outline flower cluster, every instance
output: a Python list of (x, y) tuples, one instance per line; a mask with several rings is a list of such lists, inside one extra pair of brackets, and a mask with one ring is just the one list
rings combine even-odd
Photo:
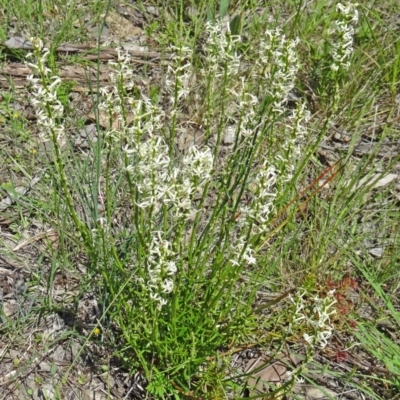
[(246, 83), (243, 76), (240, 79), (239, 89), (229, 89), (228, 93), (231, 97), (231, 103), (227, 110), (228, 118), (227, 117), (228, 123), (234, 123), (233, 127), (229, 125), (227, 129), (233, 129), (238, 134), (241, 141), (253, 137), (255, 130), (263, 123), (263, 119), (260, 120), (258, 124), (256, 123), (259, 110), (260, 101), (256, 96), (248, 92)]
[[(280, 152), (272, 154), (263, 152), (260, 148), (259, 161), (256, 174), (250, 178), (249, 188), (251, 200), (241, 207), (239, 216), (237, 219), (238, 228), (247, 227), (256, 221), (258, 233), (267, 230), (271, 214), (274, 209), (274, 203), (277, 193), (277, 185), (288, 181), (292, 178), (295, 167), (295, 159), (300, 155), (301, 141), (304, 137), (306, 130), (306, 124), (310, 117), (310, 113), (306, 108), (304, 103), (300, 103), (297, 109), (289, 111), (287, 116), (284, 120), (284, 140), (279, 142)], [(250, 132), (250, 129), (246, 130), (250, 123), (246, 118), (242, 118), (243, 128), (241, 131)], [(250, 115), (252, 114), (250, 107)]]
[(357, 4), (353, 4), (349, 2), (345, 5), (338, 3), (337, 6), (337, 10), (340, 14), (340, 19), (334, 22), (334, 25), (330, 32), (331, 38), (334, 42), (331, 57), (332, 55), (333, 62), (331, 65), (331, 69), (337, 72), (340, 68), (347, 69), (349, 68), (350, 64), (349, 60), (353, 51), (353, 37), (356, 29), (354, 28), (358, 21), (358, 15)]
[(280, 172), (279, 180), (281, 184), (289, 181), (292, 179), (295, 168), (294, 160), (301, 155), (301, 146), (307, 131), (307, 124), (311, 117), (311, 113), (306, 107), (306, 102), (299, 102), (298, 107), (294, 110), (290, 110), (284, 121), (284, 129), (283, 129), (285, 140), (280, 142), (280, 159), (278, 164), (280, 165)]
[[(113, 85), (111, 89), (106, 88), (102, 89), (103, 100), (99, 108), (108, 112), (112, 118), (117, 118), (120, 124), (117, 130), (110, 128), (106, 134), (118, 140), (123, 140), (123, 149), (126, 156), (125, 169), (132, 177), (137, 192), (136, 207), (156, 213), (164, 206), (168, 206), (171, 214), (176, 217), (185, 216), (191, 209), (193, 196), (210, 177), (213, 166), (213, 157), (209, 148), (199, 149), (193, 146), (182, 159), (171, 159), (170, 146), (166, 142), (163, 136), (164, 121), (165, 113), (143, 94), (137, 99), (132, 98), (129, 91), (134, 85), (131, 67), (129, 69), (130, 55), (118, 50), (118, 58), (117, 62), (110, 63)], [(188, 64), (183, 65), (184, 58), (188, 57), (190, 52), (182, 49), (179, 55), (174, 58), (176, 66), (169, 72), (175, 74), (175, 82), (177, 93), (173, 101), (175, 112), (178, 104), (174, 102), (182, 101), (187, 95), (183, 80), (187, 79)]]
[[(235, 85), (241, 63), (241, 58), (237, 51), (237, 43), (241, 40), (240, 36), (231, 34), (229, 24), (226, 27), (222, 21), (212, 22), (208, 21), (205, 28), (206, 36), (204, 47), (204, 67), (200, 70), (200, 75), (204, 81), (206, 89), (205, 96), (208, 104), (207, 113), (202, 117), (206, 126), (211, 127), (218, 122), (218, 118), (226, 119), (225, 109), (230, 101), (228, 93), (231, 87)], [(217, 107), (213, 106), (217, 103)]]
[(130, 90), (134, 87), (133, 72), (134, 71), (131, 64), (131, 55), (127, 51), (123, 52), (122, 48), (117, 48), (117, 62), (113, 61), (109, 61), (108, 65), (112, 68), (112, 72), (109, 74), (114, 89), (120, 90), (122, 85), (125, 90)]
[[(110, 128), (106, 133), (107, 137), (112, 137), (119, 141), (125, 155), (124, 160), (125, 171), (130, 175), (136, 192), (135, 205), (150, 217), (147, 227), (152, 234), (144, 265), (144, 272), (138, 280), (143, 286), (159, 309), (167, 304), (169, 294), (173, 291), (174, 279), (177, 269), (175, 264), (176, 254), (171, 250), (172, 244), (153, 226), (153, 218), (161, 209), (168, 210), (168, 221), (186, 218), (191, 211), (193, 204), (193, 197), (211, 177), (213, 158), (211, 151), (207, 146), (201, 149), (192, 146), (183, 157), (174, 157), (163, 133), (165, 126), (165, 113), (143, 94), (137, 98), (132, 98), (130, 91), (134, 87), (128, 55), (119, 51), (117, 62), (111, 64), (113, 86), (102, 90), (103, 100), (99, 108), (108, 112), (111, 118), (117, 118), (120, 123), (118, 129)], [(177, 110), (180, 104), (187, 96), (185, 82), (188, 78), (189, 68), (185, 60), (189, 53), (182, 50), (172, 61), (171, 68), (168, 72), (171, 82), (167, 78), (166, 91), (171, 94), (173, 109)]]
[(143, 209), (151, 207), (157, 212), (164, 205), (173, 205), (171, 209), (177, 217), (186, 215), (191, 210), (192, 202), (191, 200), (194, 194), (203, 187), (204, 183), (210, 179), (213, 165), (213, 158), (210, 149), (206, 147), (200, 150), (194, 146), (190, 148), (188, 152), (179, 165), (173, 166), (169, 154), (169, 148), (162, 138), (154, 136), (137, 146), (126, 148), (125, 151), (131, 161), (127, 170), (136, 179), (136, 187), (139, 194), (139, 199), (136, 205)]
[(276, 195), (276, 191), (275, 187), (277, 178), (277, 172), (274, 166), (268, 166), (268, 161), (265, 159), (263, 164), (259, 170), (252, 185), (256, 185), (256, 191), (255, 195), (257, 199), (255, 206), (251, 212), (250, 211), (250, 216), (259, 223), (260, 226), (268, 222), (270, 213), (273, 209), (273, 202)]
[[(237, 144), (235, 149), (254, 145), (257, 140), (265, 140), (266, 135), (260, 135), (259, 139), (254, 138), (267, 126), (271, 124), (271, 112), (272, 120), (283, 115), (282, 122), (270, 140), (269, 146), (279, 139), (279, 151), (266, 151), (260, 146), (257, 157), (256, 174), (251, 174), (249, 180), (249, 191), (246, 195), (252, 199), (240, 208), (236, 222), (239, 230), (252, 226), (260, 232), (267, 229), (277, 193), (277, 185), (288, 181), (292, 177), (296, 159), (300, 153), (300, 143), (305, 133), (305, 125), (310, 115), (304, 103), (299, 103), (297, 110), (288, 110), (286, 106), (289, 92), (293, 89), (299, 64), (295, 49), (299, 41), (287, 39), (281, 30), (266, 30), (259, 41), (259, 51), (258, 58), (253, 69), (253, 75), (247, 78), (240, 75), (241, 56), (236, 52), (237, 44), (241, 40), (240, 36), (230, 36), (229, 28), (224, 33), (221, 24), (207, 23), (207, 40), (205, 48), (208, 71), (204, 71), (210, 84), (209, 89), (212, 93), (216, 81), (221, 86), (226, 85), (226, 106), (224, 115), (225, 135)], [(229, 77), (232, 81), (219, 82), (221, 77)], [(210, 124), (209, 118), (214, 116), (212, 111), (206, 118), (206, 123)], [(232, 84), (235, 77), (237, 82)], [(266, 103), (268, 108), (264, 108)]]
[(244, 228), (245, 232), (251, 225), (255, 228), (253, 224), (256, 221), (256, 229), (260, 232), (265, 231), (268, 227), (270, 215), (274, 208), (274, 202), (276, 195), (276, 184), (278, 177), (278, 173), (275, 167), (269, 164), (267, 159), (264, 160), (263, 164), (258, 166), (258, 171), (249, 186), (251, 193), (250, 195), (252, 198), (250, 202), (240, 208), (240, 213), (236, 221), (238, 228)]
[(229, 24), (227, 24), (227, 29), (224, 29), (222, 22), (211, 23), (210, 21), (206, 23), (205, 31), (206, 30), (207, 37), (205, 45), (205, 52), (207, 63), (207, 69), (202, 71), (204, 76), (212, 76), (215, 78), (220, 78), (226, 76), (234, 76), (238, 73), (240, 64), (240, 57), (236, 50), (236, 43), (240, 41), (240, 36), (231, 34)]
[(297, 294), (294, 299), (290, 294), (289, 298), (294, 306), (294, 310), (291, 322), (289, 326), (289, 332), (292, 333), (299, 329), (307, 328), (307, 331), (303, 335), (304, 340), (311, 345), (323, 348), (327, 345), (327, 341), (331, 336), (334, 328), (331, 322), (331, 316), (337, 312), (332, 307), (336, 302), (333, 291), (329, 292), (326, 297), (322, 298), (317, 295), (310, 298), (306, 298), (308, 294), (304, 291)]
[(165, 81), (164, 89), (168, 94), (172, 108), (170, 114), (172, 116), (177, 113), (178, 103), (187, 98), (189, 94), (190, 90), (189, 88), (192, 75), (192, 66), (191, 64), (192, 50), (186, 47), (181, 48), (173, 47), (172, 49), (176, 51), (169, 61)]
[(31, 38), (33, 52), (27, 55), (28, 58), (36, 58), (36, 63), (26, 62), (31, 69), (33, 73), (27, 76), (27, 80), (31, 85), (31, 103), (35, 110), (38, 126), (43, 130), (40, 134), (42, 140), (47, 140), (54, 139), (59, 140), (64, 134), (64, 127), (59, 120), (63, 115), (64, 109), (61, 103), (58, 99), (57, 94), (58, 89), (61, 83), (61, 79), (57, 76), (52, 76), (50, 69), (45, 66), (50, 53), (49, 49), (45, 48), (43, 42), (39, 39)]
[(242, 258), (248, 265), (252, 265), (256, 264), (256, 259), (254, 256), (254, 250), (251, 245), (247, 243), (243, 237), (239, 237), (239, 238), (234, 245), (233, 248), (232, 256), (230, 260), (233, 265), (237, 266), (241, 265)]
[(172, 260), (175, 256), (174, 252), (171, 249), (172, 246), (170, 242), (162, 238), (162, 232), (153, 232), (155, 233), (149, 246), (147, 260), (147, 281), (145, 282), (146, 286), (150, 293), (150, 297), (157, 302), (159, 308), (167, 304), (166, 296), (173, 291), (174, 283), (173, 278), (177, 271), (176, 263)]
[(280, 115), (284, 110), (283, 106), (287, 99), (289, 92), (293, 87), (295, 78), (299, 68), (299, 64), (295, 48), (299, 42), (299, 39), (292, 40), (288, 40), (281, 30), (277, 28), (273, 31), (267, 29), (260, 41), (258, 67), (254, 70), (258, 75), (261, 69), (262, 79), (266, 80), (265, 88), (269, 96), (271, 96), (273, 103), (273, 110)]
[[(116, 62), (110, 60), (109, 64), (111, 71), (109, 75), (112, 83), (111, 87), (108, 86), (100, 88), (100, 92), (102, 99), (98, 106), (99, 110), (109, 114), (110, 129), (106, 130), (106, 136), (118, 140), (122, 139), (127, 141), (129, 137), (135, 136), (134, 128), (129, 128), (132, 121), (127, 119), (128, 114), (133, 111), (136, 118), (136, 123), (135, 127), (142, 124), (143, 102), (134, 100), (129, 94), (134, 86), (133, 71), (131, 64), (131, 57), (128, 52), (124, 52), (118, 47), (117, 52), (118, 58)], [(116, 125), (116, 120), (118, 123), (118, 130), (111, 128)], [(153, 120), (151, 126), (155, 126)], [(150, 103), (147, 108), (151, 107)]]

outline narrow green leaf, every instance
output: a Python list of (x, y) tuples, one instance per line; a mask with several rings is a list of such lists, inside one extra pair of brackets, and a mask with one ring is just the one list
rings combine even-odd
[(210, 22), (214, 23), (215, 21), (215, 19), (213, 11), (212, 12), (211, 8), (207, 8), (207, 21)]
[(239, 35), (241, 32), (241, 19), (240, 15), (236, 15), (230, 22), (230, 30), (233, 35)]
[(220, 0), (220, 4), (219, 13), (220, 18), (223, 19), (227, 13), (229, 6), (229, 0)]

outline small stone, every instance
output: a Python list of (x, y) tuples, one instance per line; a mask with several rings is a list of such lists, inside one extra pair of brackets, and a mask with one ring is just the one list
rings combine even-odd
[(15, 314), (18, 310), (19, 306), (15, 302), (11, 302), (11, 301), (9, 302), (5, 302), (3, 305), (3, 312), (6, 317), (10, 317)]
[(190, 6), (186, 8), (187, 15), (191, 18), (194, 18), (198, 16), (199, 12), (197, 7), (193, 6)]
[(40, 364), (39, 362), (39, 367), (41, 372), (50, 372), (51, 370), (51, 365), (49, 363), (45, 362), (41, 362)]
[(231, 145), (234, 143), (235, 139), (236, 127), (234, 126), (229, 126), (224, 130), (223, 137), (223, 141), (222, 141), (224, 145)]
[(148, 13), (153, 15), (155, 16), (159, 16), (159, 11), (156, 7), (152, 6), (148, 6), (146, 9)]

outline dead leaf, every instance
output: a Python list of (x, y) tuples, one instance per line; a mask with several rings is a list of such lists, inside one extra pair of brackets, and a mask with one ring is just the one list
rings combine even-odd
[(136, 26), (134, 26), (132, 22), (117, 13), (113, 11), (108, 11), (105, 21), (110, 31), (111, 35), (119, 39), (123, 39), (130, 36), (134, 36), (142, 34), (142, 29)]
[[(111, 118), (111, 126), (110, 125), (110, 116), (107, 112), (103, 111), (99, 111), (98, 114), (98, 124), (104, 128), (108, 129), (111, 127), (111, 129), (117, 130), (121, 129), (121, 121), (117, 119), (117, 114), (113, 114)], [(128, 126), (134, 119), (135, 118), (133, 113), (126, 115), (126, 122)], [(87, 116), (92, 122), (96, 122), (97, 118), (95, 113), (91, 113)]]
[[(289, 358), (282, 353), (279, 353), (275, 359), (269, 360), (264, 356), (253, 359), (249, 361), (245, 369), (246, 373), (250, 374), (247, 385), (253, 395), (260, 393), (268, 393), (272, 385), (276, 385), (278, 383), (282, 383), (289, 378), (291, 373), (289, 368), (290, 362)], [(255, 370), (258, 371), (253, 374), (250, 372)]]
[[(375, 188), (382, 187), (387, 185), (397, 178), (398, 178), (398, 175), (396, 174), (391, 173), (383, 177), (376, 182), (373, 187)], [(379, 176), (378, 174), (374, 176), (376, 177), (375, 178)], [(372, 181), (374, 180), (373, 178)]]
[(143, 46), (141, 46), (135, 43), (129, 42), (122, 42), (121, 44), (123, 49), (127, 51), (141, 52), (144, 53), (148, 51), (148, 48)]
[(12, 204), (20, 198), (28, 193), (31, 188), (40, 180), (40, 177), (36, 176), (31, 179), (31, 180), (27, 186), (17, 186), (13, 188), (10, 188), (6, 189), (7, 194), (8, 196), (4, 198), (0, 201), (0, 211), (3, 211)]
[(180, 151), (184, 151), (188, 150), (191, 146), (200, 146), (204, 143), (205, 137), (204, 132), (199, 125), (192, 123), (184, 123), (179, 129), (179, 133), (177, 139), (178, 147)]
[(4, 44), (7, 48), (12, 49), (18, 49), (31, 50), (33, 47), (31, 42), (21, 37), (17, 36), (13, 36), (8, 39)]
[(115, 4), (114, 7), (117, 13), (121, 15), (125, 18), (132, 22), (135, 26), (138, 26), (143, 27), (145, 23), (145, 19), (142, 12), (136, 9), (134, 5), (130, 4), (124, 4), (118, 3), (120, 4)]
[[(110, 33), (108, 28), (99, 24), (88, 24), (85, 26), (87, 31), (90, 35), (92, 38), (96, 39), (100, 38), (103, 42), (104, 41), (110, 38)], [(71, 46), (71, 51), (73, 51)]]
[(377, 258), (381, 258), (383, 254), (383, 247), (381, 246), (379, 247), (377, 247), (368, 249), (368, 252), (373, 256)]
[[(377, 173), (365, 177), (361, 179), (355, 184), (354, 184), (352, 189), (353, 191), (358, 189), (362, 187), (370, 187), (372, 191), (372, 189), (376, 189), (382, 187), (383, 187), (389, 184), (394, 180), (398, 178), (397, 174), (390, 173), (384, 176), (383, 177), (381, 173)], [(350, 179), (347, 183), (348, 187), (351, 183)]]
[(299, 383), (295, 383), (293, 391), (296, 395), (296, 398), (302, 398), (306, 400), (322, 400), (335, 399), (338, 394), (330, 389), (323, 387), (319, 388), (313, 385), (309, 384)]

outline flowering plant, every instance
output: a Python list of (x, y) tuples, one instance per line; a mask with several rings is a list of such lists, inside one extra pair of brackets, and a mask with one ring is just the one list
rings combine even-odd
[[(252, 305), (258, 289), (268, 276), (268, 251), (259, 249), (271, 230), (271, 221), (288, 198), (300, 164), (308, 161), (311, 155), (301, 153), (310, 117), (305, 101), (299, 100), (294, 107), (288, 107), (289, 93), (293, 90), (300, 63), (296, 51), (299, 41), (287, 37), (278, 29), (264, 31), (259, 37), (256, 60), (250, 74), (243, 73), (244, 57), (237, 47), (243, 40), (219, 22), (206, 24), (204, 54), (196, 61), (202, 65), (197, 71), (193, 65), (194, 53), (186, 47), (173, 47), (174, 55), (169, 61), (158, 96), (152, 96), (138, 85), (132, 72), (130, 54), (118, 48), (118, 60), (109, 63), (111, 84), (99, 91), (98, 110), (109, 117), (109, 127), (100, 131), (89, 156), (96, 170), (87, 182), (79, 182), (79, 189), (75, 189), (66, 171), (62, 142), (66, 137), (63, 122), (64, 108), (55, 95), (61, 80), (46, 67), (48, 52), (39, 40), (32, 40), (36, 62), (30, 62), (32, 98), (43, 140), (51, 140), (55, 149), (55, 163), (66, 204), (65, 210), (80, 238), (80, 245), (89, 256), (88, 269), (105, 293), (104, 307), (109, 318), (118, 326), (123, 342), (122, 356), (133, 355), (150, 380), (154, 368), (168, 380), (170, 376), (188, 379), (199, 371), (210, 355), (234, 336), (239, 339), (245, 335), (253, 324)], [(311, 346), (325, 347), (333, 329), (330, 318), (334, 299), (314, 297), (312, 308), (303, 292), (291, 301), (296, 308), (290, 330), (297, 331), (299, 323), (307, 327), (302, 338)], [(199, 119), (205, 138), (181, 152), (177, 147), (177, 134), (185, 133), (180, 120), (189, 108)], [(91, 198), (93, 202), (86, 214), (77, 212), (79, 198)], [(334, 58), (338, 62), (347, 57), (338, 46)], [(196, 75), (200, 80), (198, 87), (190, 88), (190, 83)], [(118, 210), (123, 208), (123, 218), (118, 221)]]

